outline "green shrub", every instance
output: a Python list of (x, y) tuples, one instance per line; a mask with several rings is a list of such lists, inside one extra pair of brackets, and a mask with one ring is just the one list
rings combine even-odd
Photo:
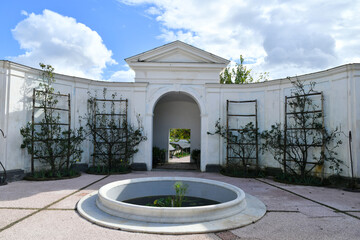
[(157, 147), (153, 147), (152, 155), (153, 159), (153, 167), (155, 167), (160, 164), (164, 164), (165, 162), (166, 155), (166, 151), (165, 149), (161, 149)]
[(50, 170), (46, 170), (44, 169), (37, 171), (35, 171), (32, 175), (31, 173), (25, 176), (24, 178), (25, 180), (38, 181), (54, 180), (58, 180), (72, 178), (78, 177), (81, 175), (80, 172), (70, 168), (71, 169), (64, 169), (54, 172)]
[(115, 167), (109, 168), (105, 165), (90, 166), (87, 170), (87, 173), (92, 174), (104, 175), (111, 174), (122, 174), (131, 172), (131, 168), (130, 168), (129, 164), (125, 163), (123, 164), (117, 164), (117, 166)]
[(199, 167), (200, 169), (201, 155), (201, 151), (198, 149), (194, 149), (191, 153), (191, 158), (195, 163), (198, 169)]

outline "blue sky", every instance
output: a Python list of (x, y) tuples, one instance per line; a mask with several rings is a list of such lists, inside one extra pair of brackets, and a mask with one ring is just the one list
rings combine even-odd
[[(83, 23), (92, 30), (97, 32), (101, 38), (107, 49), (112, 51), (112, 58), (116, 60), (117, 64), (108, 65), (102, 75), (103, 79), (108, 79), (112, 74), (118, 70), (127, 70), (123, 59), (153, 48), (165, 43), (165, 41), (157, 38), (160, 33), (158, 21), (150, 18), (144, 13), (147, 5), (134, 7), (111, 0), (84, 0), (62, 1), (43, 1), (35, 0), (29, 1), (14, 0), (3, 2), (0, 11), (1, 20), (0, 23), (0, 30), (2, 37), (0, 48), (0, 59), (5, 59), (20, 62), (11, 58), (25, 53), (27, 49), (21, 49), (18, 41), (15, 39), (11, 30), (15, 28), (17, 24), (29, 17), (25, 15), (25, 12), (29, 14), (33, 13), (39, 15), (43, 14), (44, 8), (64, 16), (72, 17), (79, 23)], [(38, 67), (38, 62), (33, 62), (32, 67)], [(48, 61), (47, 64), (53, 64), (56, 69), (56, 64)], [(43, 61), (46, 61), (46, 55), (43, 55)], [(30, 65), (26, 60), (25, 65)]]
[(266, 71), (270, 73), (271, 79), (297, 75), (325, 69), (343, 64), (360, 61), (360, 21), (358, 15), (360, 11), (360, 1), (336, 0), (329, 1), (317, 0), (290, 1), (286, 0), (260, 0), (256, 1), (244, 0), (127, 0), (64, 0), (60, 1), (50, 0), (14, 0), (2, 2), (0, 9), (0, 29), (1, 35), (0, 58), (35, 67), (41, 62), (54, 65), (56, 72), (88, 78), (119, 81), (131, 81), (133, 76), (123, 59), (175, 40), (180, 40), (228, 59), (236, 61), (242, 53), (249, 68), (253, 68), (254, 74)]

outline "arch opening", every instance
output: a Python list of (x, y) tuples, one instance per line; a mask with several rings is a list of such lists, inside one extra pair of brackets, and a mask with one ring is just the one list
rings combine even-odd
[[(189, 95), (183, 92), (170, 92), (161, 96), (154, 107), (153, 114), (153, 164), (152, 162), (153, 168), (178, 169), (200, 169), (200, 163), (197, 157), (192, 157), (191, 155), (179, 157), (175, 156), (174, 149), (181, 150), (191, 153), (195, 150), (195, 153), (201, 154), (196, 150), (201, 150), (201, 120), (200, 109), (197, 102)], [(174, 138), (170, 136), (170, 129), (182, 129), (186, 131), (190, 131), (190, 137), (188, 140), (182, 139), (177, 143), (174, 142)], [(185, 147), (190, 149), (181, 149)]]

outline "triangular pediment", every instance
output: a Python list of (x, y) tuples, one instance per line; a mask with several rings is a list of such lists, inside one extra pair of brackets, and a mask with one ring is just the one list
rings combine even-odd
[(175, 41), (131, 57), (126, 59), (125, 60), (131, 69), (135, 71), (135, 82), (168, 83), (183, 82), (187, 82), (191, 84), (206, 83), (219, 83), (219, 73), (227, 66), (230, 61), (221, 57), (215, 55), (203, 50), (180, 41)]
[(147, 63), (199, 63), (222, 64), (228, 64), (229, 62), (228, 60), (215, 55), (180, 41), (177, 41), (170, 43), (126, 59), (125, 59), (128, 64), (139, 62)]
[(147, 59), (146, 60), (146, 61), (151, 62), (170, 62), (189, 63), (204, 63), (209, 62), (209, 60), (198, 56), (189, 52), (179, 49), (174, 49), (174, 50), (167, 52), (163, 54), (157, 55), (151, 58)]

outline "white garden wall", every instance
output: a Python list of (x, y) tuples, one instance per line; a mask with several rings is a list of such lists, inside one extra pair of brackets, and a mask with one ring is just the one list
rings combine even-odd
[[(192, 113), (192, 117), (199, 116), (195, 124), (189, 117), (188, 124), (193, 123), (191, 127), (197, 130), (199, 139), (194, 140), (201, 149), (201, 170), (205, 171), (207, 164), (223, 164), (226, 156), (224, 141), (217, 136), (207, 135), (208, 131), (213, 132), (215, 123), (219, 118), (225, 125), (226, 111), (226, 100), (258, 100), (258, 120), (260, 130), (268, 129), (276, 122), (283, 122), (284, 116), (284, 96), (290, 94), (292, 86), (287, 79), (274, 80), (262, 83), (239, 85), (224, 85), (218, 84), (220, 71), (227, 65), (228, 61), (178, 41), (127, 59), (128, 64), (136, 71), (135, 83), (104, 82), (62, 75), (55, 75), (56, 81), (54, 85), (56, 91), (66, 94), (71, 93), (72, 126), (79, 126), (79, 117), (84, 115), (87, 111), (88, 92), (94, 95), (96, 91), (101, 95), (102, 89), (107, 88), (109, 95), (113, 92), (117, 92), (119, 97), (127, 98), (129, 102), (129, 120), (137, 126), (136, 116), (138, 115), (144, 128), (144, 132), (148, 139), (139, 146), (139, 151), (132, 160), (136, 163), (146, 163), (148, 170), (152, 169), (152, 147), (159, 142), (155, 134), (164, 134), (157, 131), (154, 122), (162, 121), (172, 126), (182, 122), (187, 126), (184, 120), (172, 119), (173, 114), (170, 110), (176, 107), (181, 110), (198, 109), (198, 114)], [(0, 160), (8, 170), (19, 169), (30, 170), (30, 157), (25, 150), (20, 149), (22, 138), (19, 131), (21, 127), (31, 120), (31, 102), (32, 88), (38, 85), (41, 71), (8, 61), (0, 61), (0, 127), (7, 136), (6, 140), (0, 137)], [(348, 64), (321, 72), (300, 76), (299, 80), (316, 81), (316, 90), (324, 92), (325, 100), (325, 123), (330, 128), (341, 127), (342, 131), (347, 134), (350, 129), (353, 135), (353, 149), (354, 171), (357, 177), (360, 177), (360, 64)], [(193, 103), (187, 107), (190, 102), (182, 101), (156, 105), (165, 94), (175, 92), (184, 93), (192, 99)], [(343, 174), (348, 177), (350, 164), (348, 140), (343, 136), (343, 143), (339, 150), (339, 155), (346, 163)], [(261, 166), (279, 167), (278, 163), (269, 155), (260, 155)], [(91, 159), (91, 149), (90, 142), (85, 142), (83, 146), (84, 154), (82, 162), (87, 164)], [(168, 119), (154, 115), (154, 109), (163, 107), (160, 114), (167, 115)], [(329, 170), (325, 171), (330, 174)]]

